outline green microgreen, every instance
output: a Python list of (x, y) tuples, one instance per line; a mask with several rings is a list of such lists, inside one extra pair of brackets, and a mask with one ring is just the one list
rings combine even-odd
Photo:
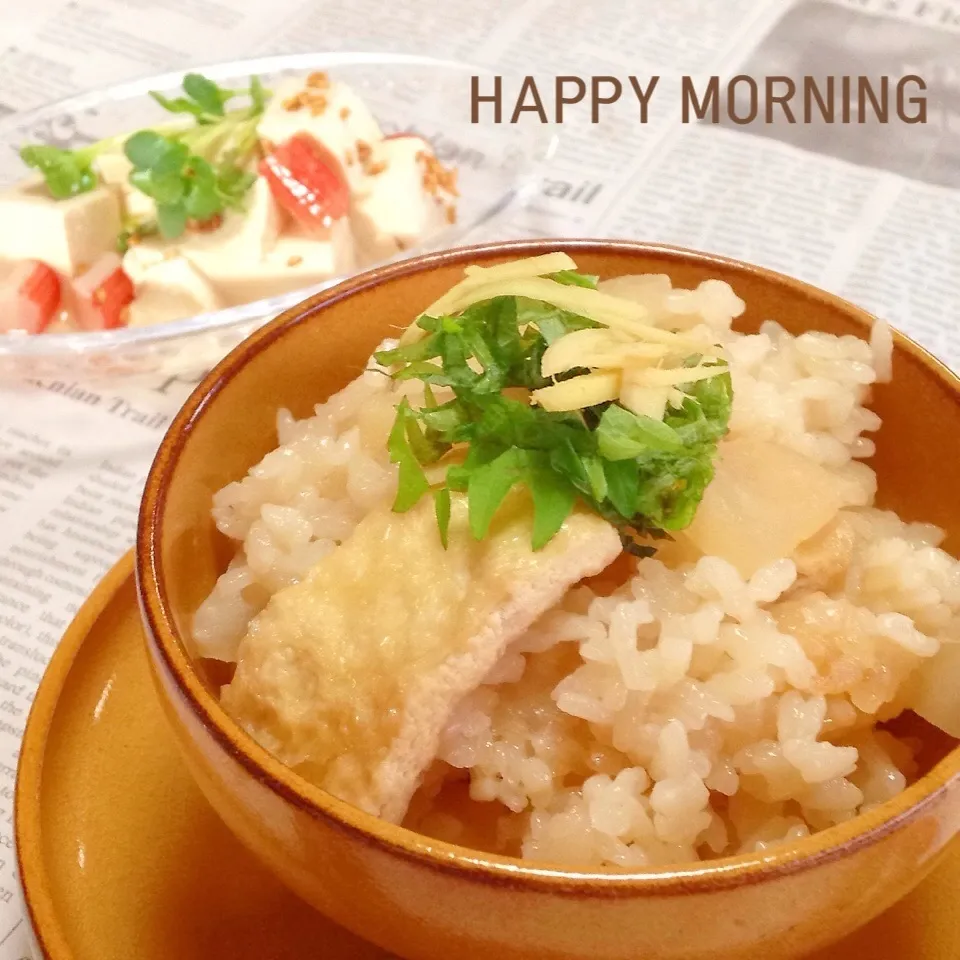
[[(60, 200), (94, 189), (100, 181), (94, 164), (98, 155), (122, 149), (132, 166), (129, 179), (134, 188), (154, 200), (157, 214), (149, 221), (126, 223), (116, 242), (119, 250), (124, 251), (132, 241), (157, 232), (170, 239), (181, 235), (190, 223), (207, 224), (229, 209), (242, 209), (246, 194), (257, 176), (247, 168), (257, 144), (257, 126), (269, 95), (258, 78), (253, 76), (246, 90), (226, 89), (199, 73), (188, 73), (183, 79), (183, 96), (171, 97), (151, 91), (153, 99), (171, 113), (192, 116), (194, 125), (185, 125), (182, 120), (106, 139), (73, 151), (42, 145), (25, 145), (19, 153), (25, 164), (40, 171), (52, 196)], [(250, 99), (248, 105), (227, 111), (227, 103), (244, 94)]]
[(198, 124), (205, 125), (215, 123), (225, 115), (225, 106), (228, 101), (237, 95), (240, 91), (222, 88), (213, 81), (200, 74), (190, 72), (184, 76), (182, 85), (185, 96), (170, 98), (157, 91), (150, 91), (150, 96), (170, 113), (185, 113), (193, 116)]
[(28, 145), (20, 149), (20, 157), (27, 166), (40, 171), (52, 196), (57, 199), (65, 199), (94, 189), (98, 182), (98, 178), (93, 166), (94, 154), (89, 147), (76, 150), (68, 150), (46, 145)]

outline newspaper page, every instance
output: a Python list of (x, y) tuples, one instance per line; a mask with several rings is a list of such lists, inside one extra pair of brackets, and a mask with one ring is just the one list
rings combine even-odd
[[(947, 362), (960, 366), (960, 335), (955, 315), (960, 294), (960, 3), (955, 0), (635, 0), (631, 4), (566, 0), (451, 0), (439, 5), (361, 0), (349, 4), (320, 0), (170, 0), (161, 8), (147, 0), (35, 0), (0, 12), (0, 116), (114, 81), (238, 57), (323, 50), (388, 50), (455, 58), (491, 68), (503, 77), (504, 110), (516, 105), (524, 77), (534, 77), (544, 101), (545, 120), (562, 131), (561, 149), (529, 206), (470, 238), (478, 240), (544, 236), (617, 236), (684, 245), (754, 261), (801, 277), (856, 301), (916, 338)], [(12, 798), (19, 743), (34, 691), (65, 626), (102, 574), (133, 542), (139, 494), (156, 446), (192, 385), (192, 377), (158, 376), (148, 380), (93, 385), (64, 378), (0, 391), (0, 839), (0, 960), (27, 960), (28, 950), (14, 869)], [(807, 76), (923, 77), (927, 115), (924, 124), (866, 116), (863, 123), (790, 122), (778, 106), (776, 117), (736, 122), (749, 112), (749, 84), (734, 78), (788, 77), (799, 87)], [(556, 116), (556, 79), (577, 76), (604, 101), (619, 81), (623, 93), (615, 103), (598, 103), (595, 123), (590, 96)], [(715, 76), (723, 93), (719, 117), (683, 117), (685, 84), (702, 95)], [(520, 122), (542, 122), (525, 111)]]

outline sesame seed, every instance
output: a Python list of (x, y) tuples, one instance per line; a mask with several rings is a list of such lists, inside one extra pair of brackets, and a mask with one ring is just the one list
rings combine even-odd
[(295, 267), (299, 265), (303, 262), (303, 257), (299, 255), (293, 255), (288, 258), (287, 263), (288, 267)]
[(453, 169), (448, 169), (432, 154), (425, 151), (421, 151), (416, 154), (416, 159), (423, 164), (423, 175), (422, 184), (425, 192), (437, 197), (441, 191), (452, 196), (458, 196), (456, 184), (457, 171)]

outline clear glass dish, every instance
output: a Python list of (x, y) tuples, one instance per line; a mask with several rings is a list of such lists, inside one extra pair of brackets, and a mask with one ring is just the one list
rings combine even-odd
[[(441, 162), (458, 168), (459, 199), (456, 223), (391, 259), (405, 259), (428, 251), (461, 245), (481, 226), (488, 227), (515, 205), (523, 203), (538, 186), (541, 166), (556, 152), (557, 140), (554, 131), (521, 124), (474, 124), (470, 122), (470, 77), (490, 72), (468, 64), (410, 55), (373, 53), (316, 53), (254, 59), (192, 68), (227, 86), (246, 86), (251, 75), (260, 76), (267, 88), (280, 77), (324, 70), (353, 87), (366, 100), (385, 132), (417, 132), (430, 141)], [(0, 381), (61, 376), (90, 379), (159, 373), (174, 375), (200, 374), (258, 326), (307, 297), (349, 278), (347, 273), (311, 287), (241, 305), (154, 326), (85, 333), (57, 333), (32, 336), (15, 333), (0, 335)], [(147, 93), (153, 89), (169, 94), (179, 91), (185, 70), (132, 81), (83, 94), (31, 111), (12, 115), (0, 122), (0, 186), (13, 184), (28, 174), (16, 151), (25, 143), (48, 143), (71, 148), (170, 119)]]

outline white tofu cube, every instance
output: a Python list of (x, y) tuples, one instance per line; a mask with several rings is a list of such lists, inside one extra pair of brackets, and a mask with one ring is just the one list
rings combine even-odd
[(149, 271), (160, 263), (178, 256), (179, 252), (174, 241), (166, 241), (156, 237), (151, 237), (129, 247), (122, 259), (123, 270), (136, 286), (144, 282)]
[[(273, 95), (258, 125), (259, 137), (270, 144), (280, 144), (299, 132), (307, 132), (322, 143), (341, 161), (351, 191), (357, 189), (367, 176), (358, 154), (358, 143), (370, 148), (370, 163), (380, 159), (382, 131), (366, 104), (351, 88), (340, 82), (332, 82), (325, 88), (308, 87), (304, 79), (293, 78), (274, 85)], [(326, 104), (320, 109), (320, 96)]]
[(150, 221), (156, 219), (156, 206), (154, 200), (131, 185), (129, 175), (133, 168), (131, 163), (122, 152), (108, 152), (97, 157), (95, 165), (104, 183), (115, 190), (119, 197), (123, 211), (129, 218), (137, 222)]
[(296, 286), (309, 285), (353, 270), (356, 264), (353, 239), (348, 220), (342, 219), (332, 224), (324, 238), (297, 230), (280, 237), (276, 245), (267, 257), (267, 264), (280, 265), (288, 272), (287, 277), (296, 278)]
[(318, 284), (353, 269), (355, 265), (353, 240), (348, 222), (344, 219), (334, 223), (325, 235), (308, 235), (304, 233), (281, 235), (276, 244), (260, 262), (246, 264), (242, 269), (235, 269), (230, 277), (221, 274), (215, 284), (222, 298), (229, 304), (240, 304), (286, 293)]
[(189, 233), (177, 241), (177, 250), (189, 261), (216, 287), (230, 304), (247, 302), (250, 298), (237, 293), (239, 283), (241, 287), (247, 274), (262, 264), (277, 242), (285, 217), (275, 201), (265, 180), (259, 177), (246, 196), (246, 207), (244, 211), (228, 211), (220, 227), (209, 232)]
[[(172, 274), (165, 264), (184, 262), (214, 292), (220, 306), (238, 305), (314, 285), (352, 270), (355, 264), (353, 235), (347, 218), (334, 222), (329, 229), (320, 233), (310, 233), (287, 224), (285, 215), (275, 203), (265, 180), (259, 178), (251, 188), (244, 214), (230, 210), (219, 228), (210, 232), (188, 233), (173, 242), (154, 237), (130, 247), (122, 264), (139, 291), (159, 278), (163, 280)], [(147, 304), (151, 311), (159, 300), (156, 293)], [(285, 226), (290, 232), (280, 233)]]
[[(178, 239), (178, 246), (204, 270), (209, 270), (205, 262), (209, 257), (218, 260), (227, 257), (245, 262), (262, 259), (275, 243), (285, 220), (285, 216), (276, 203), (265, 179), (259, 176), (245, 196), (243, 211), (227, 210), (220, 226), (213, 230), (187, 233)], [(215, 272), (217, 266), (210, 266)]]
[(0, 194), (0, 260), (39, 259), (64, 274), (75, 275), (105, 252), (115, 249), (121, 226), (120, 204), (114, 192), (106, 186), (99, 186), (92, 190), (64, 200), (53, 199), (40, 178), (34, 178)]
[[(166, 322), (220, 309), (224, 304), (211, 284), (185, 258), (176, 256), (162, 257), (139, 271), (139, 280), (135, 281), (136, 294), (128, 309), (128, 326), (143, 326)], [(129, 250), (124, 259), (125, 269), (130, 255)]]
[(383, 142), (383, 160), (385, 167), (380, 174), (368, 178), (365, 188), (354, 200), (351, 217), (359, 255), (365, 263), (390, 257), (447, 227), (455, 197), (443, 188), (428, 190), (424, 183), (428, 160), (433, 154), (428, 144), (418, 137), (400, 137)]

